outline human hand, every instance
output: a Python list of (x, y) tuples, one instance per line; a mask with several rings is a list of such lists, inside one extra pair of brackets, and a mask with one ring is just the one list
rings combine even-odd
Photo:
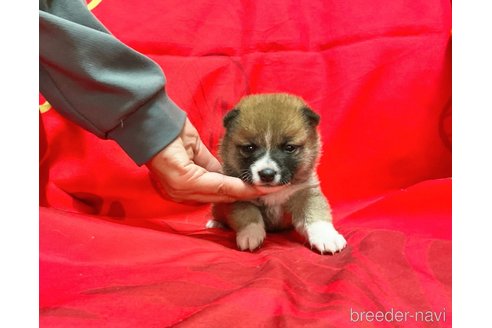
[(162, 191), (175, 201), (220, 202), (230, 202), (241, 200), (253, 199), (270, 192), (276, 191), (280, 188), (258, 189), (245, 183), (241, 179), (220, 174), (222, 168), (219, 162), (210, 152), (202, 142), (197, 131), (187, 117), (184, 126), (179, 136), (146, 164), (150, 171), (153, 178)]

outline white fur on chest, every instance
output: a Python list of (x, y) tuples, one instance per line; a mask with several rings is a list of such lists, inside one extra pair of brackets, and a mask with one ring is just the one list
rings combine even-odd
[(260, 198), (261, 202), (265, 205), (266, 209), (265, 209), (267, 217), (268, 222), (268, 226), (275, 227), (279, 227), (283, 225), (288, 224), (284, 219), (284, 213), (283, 206), (289, 199), (292, 195), (300, 189), (295, 186), (289, 186), (280, 191), (264, 196)]
[(280, 226), (285, 225), (284, 218), (284, 212), (283, 207), (295, 193), (301, 190), (306, 188), (311, 187), (317, 184), (317, 178), (312, 178), (307, 181), (303, 183), (295, 185), (291, 185), (284, 188), (279, 191), (263, 196), (259, 198), (259, 203), (265, 206), (266, 213), (268, 217), (267, 219), (270, 226), (276, 227)]
[(265, 205), (269, 207), (272, 207), (281, 206), (286, 203), (291, 196), (296, 192), (302, 189), (302, 187), (306, 186), (304, 184), (300, 185), (289, 186), (277, 192), (274, 192), (270, 194), (263, 196), (259, 198), (261, 202)]

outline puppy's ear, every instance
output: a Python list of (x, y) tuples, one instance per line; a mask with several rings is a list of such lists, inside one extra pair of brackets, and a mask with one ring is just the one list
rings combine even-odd
[(302, 111), (306, 119), (310, 125), (314, 127), (318, 125), (319, 124), (320, 116), (311, 109), (308, 107), (304, 107), (303, 106)]
[(223, 120), (223, 124), (226, 129), (229, 128), (235, 119), (239, 114), (239, 110), (237, 109), (233, 109), (227, 113), (224, 117)]

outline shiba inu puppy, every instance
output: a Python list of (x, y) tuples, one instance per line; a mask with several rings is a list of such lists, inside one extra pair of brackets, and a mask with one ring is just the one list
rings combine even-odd
[(252, 251), (260, 246), (266, 236), (266, 231), (274, 231), (293, 227), (309, 241), (310, 245), (322, 253), (334, 253), (343, 249), (347, 245), (344, 237), (337, 232), (333, 225), (330, 206), (320, 189), (316, 169), (320, 152), (320, 139), (317, 127), (320, 118), (301, 98), (287, 94), (262, 94), (248, 96), (242, 99), (235, 108), (227, 113), (223, 120), (226, 133), (221, 141), (219, 153), (223, 161), (224, 174), (237, 177), (250, 184), (264, 188), (283, 186), (279, 191), (261, 197), (252, 201), (241, 201), (230, 204), (214, 204), (213, 213), (216, 220), (225, 223), (237, 233), (236, 240), (239, 249)]

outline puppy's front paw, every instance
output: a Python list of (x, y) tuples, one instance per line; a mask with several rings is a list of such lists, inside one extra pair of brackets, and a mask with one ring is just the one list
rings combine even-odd
[(263, 224), (255, 223), (251, 223), (243, 229), (237, 233), (236, 240), (238, 248), (243, 251), (248, 249), (252, 251), (257, 248), (262, 244), (266, 234)]
[(330, 222), (322, 221), (317, 221), (310, 224), (306, 226), (306, 233), (312, 249), (313, 245), (321, 254), (328, 252), (333, 254), (334, 253), (342, 250), (346, 245), (346, 240), (342, 235), (338, 233)]

